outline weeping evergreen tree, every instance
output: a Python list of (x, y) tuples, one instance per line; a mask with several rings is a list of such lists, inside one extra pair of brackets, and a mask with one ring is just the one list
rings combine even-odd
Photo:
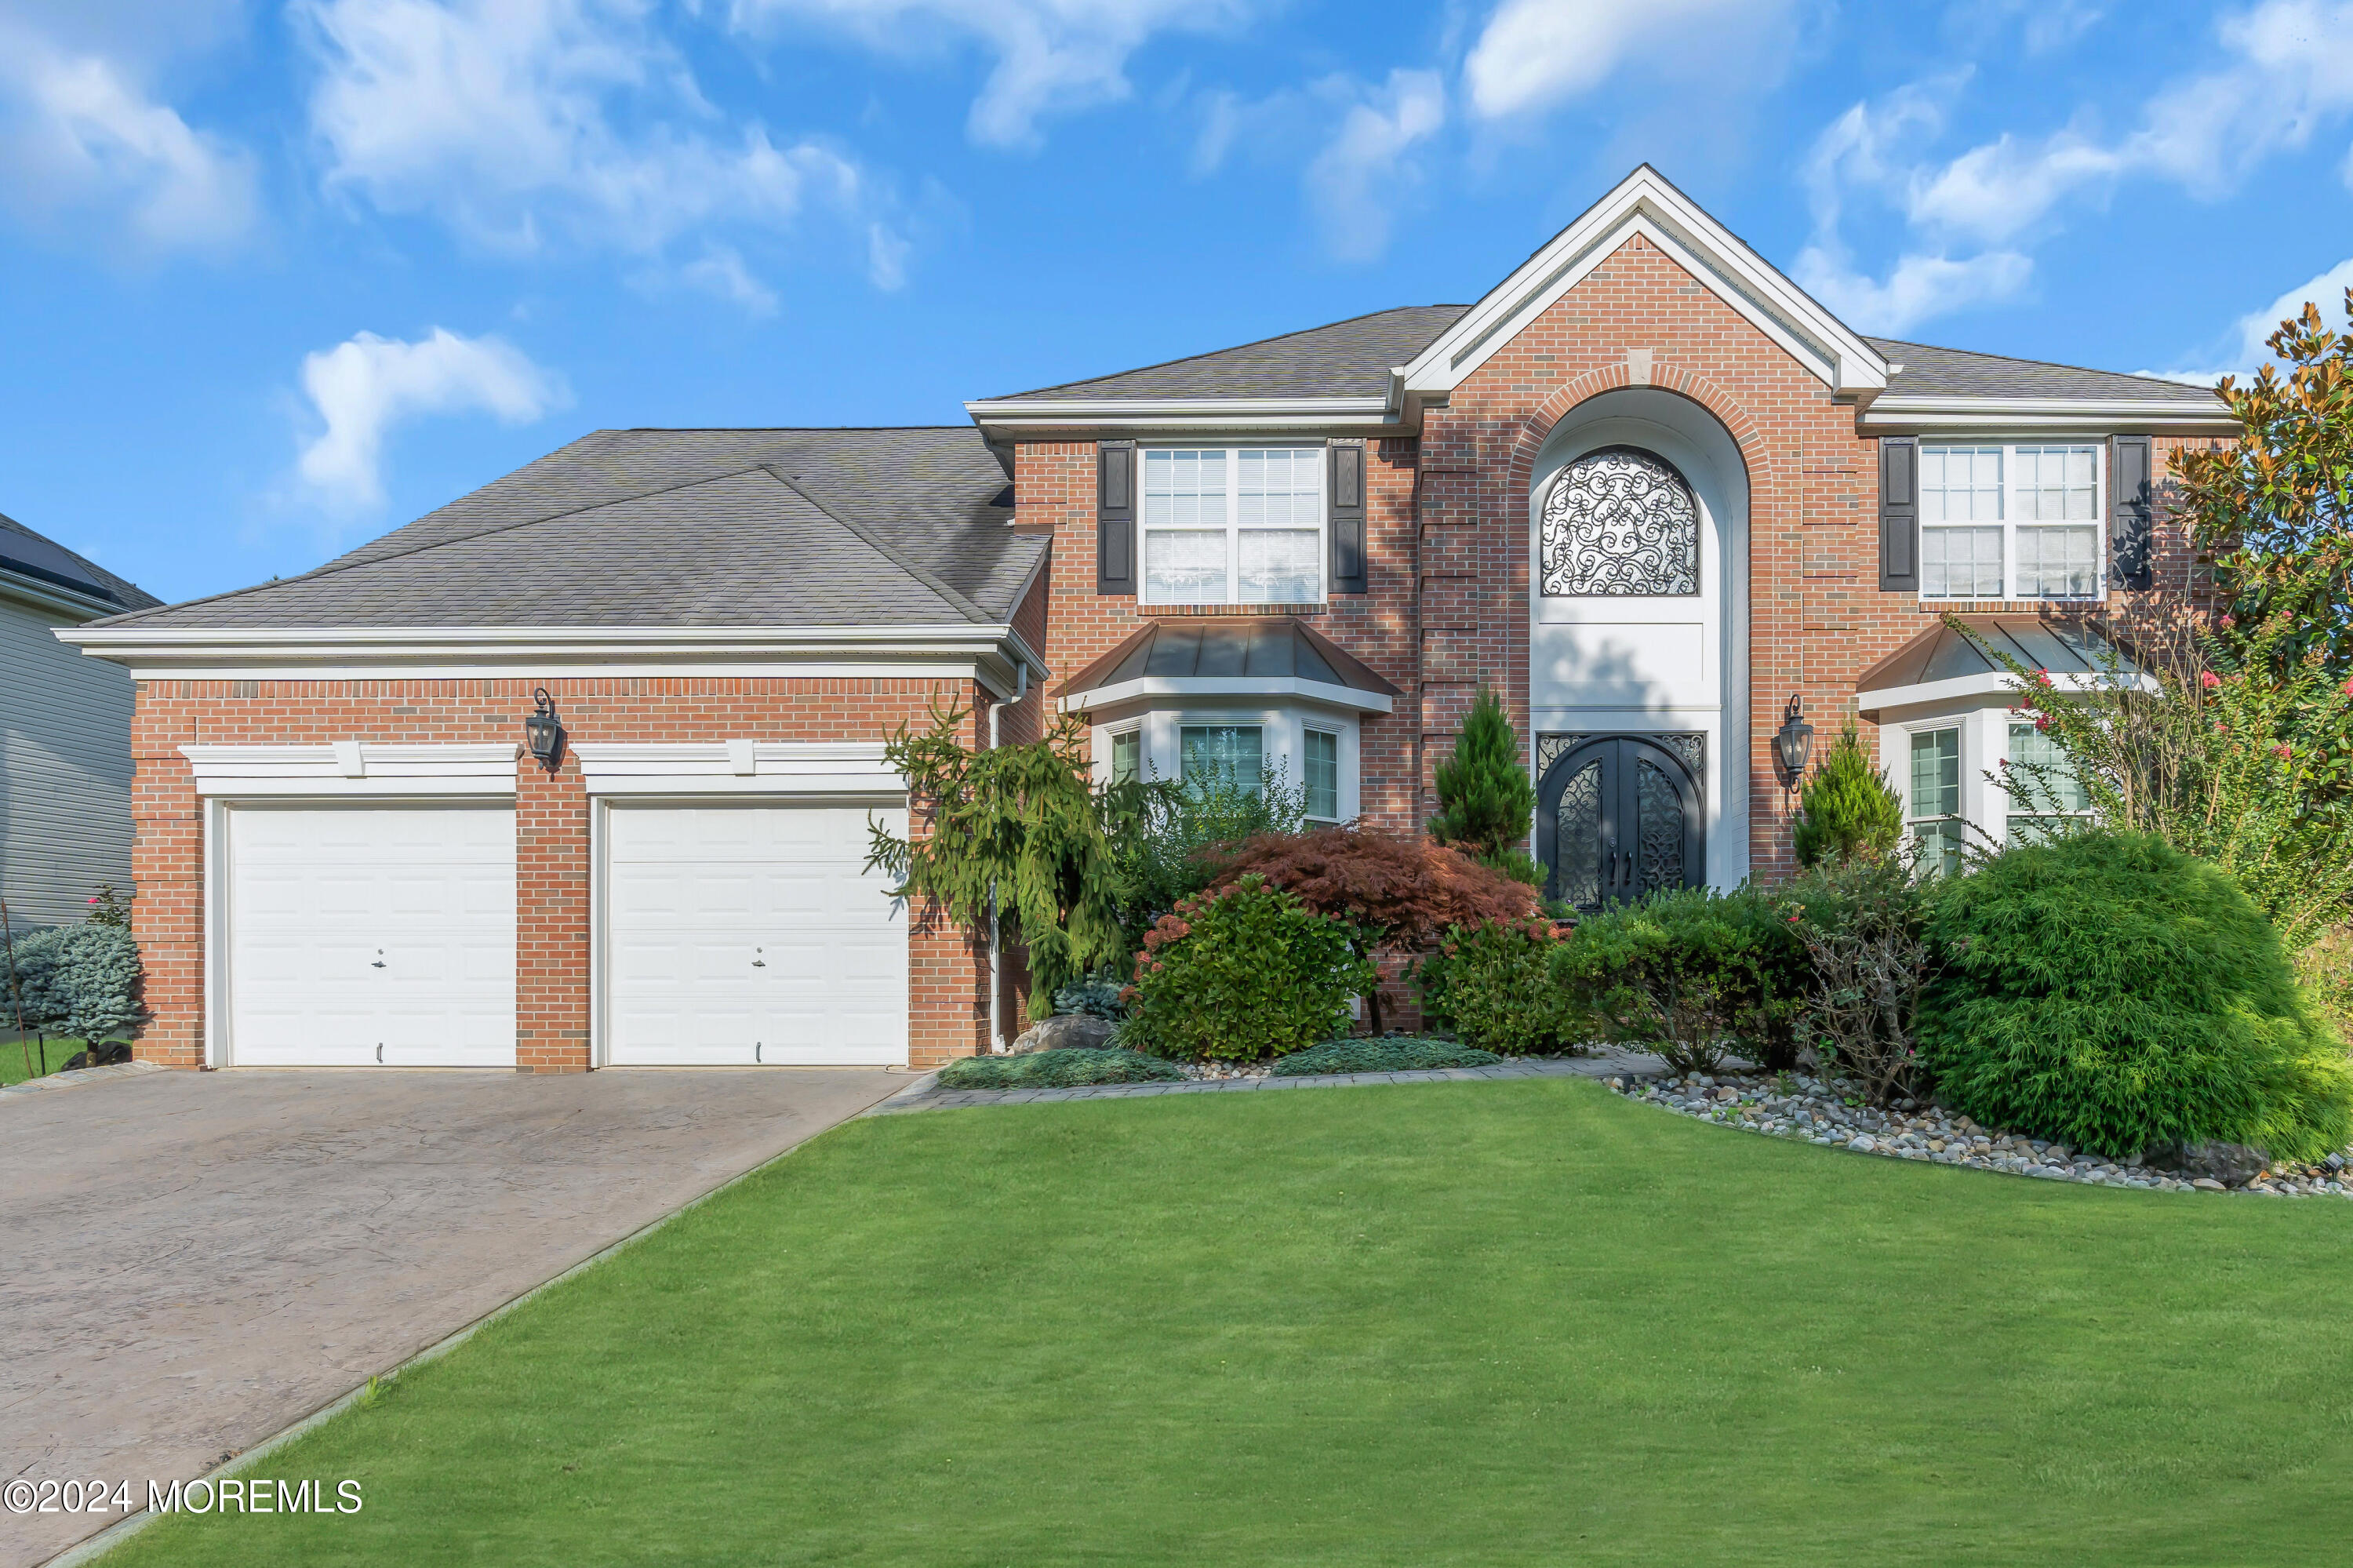
[(1795, 850), (1801, 865), (1874, 858), (1892, 852), (1901, 839), (1904, 820), (1901, 797), (1883, 772), (1873, 764), (1862, 743), (1857, 725), (1850, 718), (1801, 791), (1800, 810), (1794, 832)]
[(1435, 783), (1440, 810), (1427, 824), (1431, 837), (1530, 885), (1540, 885), (1541, 876), (1525, 846), (1531, 830), (1536, 796), (1520, 757), (1519, 739), (1497, 694), (1482, 684), (1477, 693), (1451, 755), (1436, 769)]
[(1120, 916), (1125, 884), (1112, 844), (1141, 823), (1155, 786), (1128, 783), (1099, 789), (1092, 783), (1083, 747), (1087, 731), (1077, 715), (1065, 715), (1038, 742), (980, 750), (964, 745), (960, 731), (970, 712), (933, 708), (930, 728), (916, 733), (902, 724), (886, 743), (885, 758), (907, 779), (912, 824), (919, 819), (927, 831), (902, 838), (871, 818), (869, 866), (893, 878), (892, 896), (934, 900), (960, 926), (985, 927), (995, 894), (1000, 926), (1026, 945), (1032, 984), (1027, 1010), (1033, 1021), (1051, 1015), (1055, 991), (1128, 955)]

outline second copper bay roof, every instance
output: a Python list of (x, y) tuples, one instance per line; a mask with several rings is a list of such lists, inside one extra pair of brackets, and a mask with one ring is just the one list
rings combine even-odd
[(1055, 693), (1059, 701), (1080, 698), (1138, 682), (1304, 683), (1366, 694), (1385, 711), (1399, 690), (1335, 643), (1293, 616), (1190, 618), (1153, 620), (1067, 680)]

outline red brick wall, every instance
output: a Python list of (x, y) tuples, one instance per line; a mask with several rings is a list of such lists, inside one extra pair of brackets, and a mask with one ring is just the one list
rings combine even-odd
[[(176, 748), (185, 744), (322, 744), (337, 740), (441, 744), (519, 742), (535, 683), (550, 689), (571, 742), (881, 740), (899, 722), (925, 725), (932, 704), (965, 709), (967, 743), (980, 739), (980, 693), (968, 682), (914, 679), (616, 678), (589, 680), (148, 682), (138, 686), (133, 726), (135, 927), (147, 969), (146, 1000), (153, 1017), (135, 1050), (140, 1058), (192, 1067), (203, 1064), (202, 815), (191, 768)], [(589, 808), (579, 765), (570, 755), (553, 777), (526, 755), (517, 765), (517, 1060), (522, 1071), (579, 1071), (589, 1067)], [(911, 1062), (924, 1067), (976, 1050), (986, 1036), (987, 951), (935, 912), (919, 912), (910, 934)]]
[[(1481, 681), (1500, 690), (1528, 745), (1528, 495), (1534, 460), (1554, 425), (1591, 397), (1632, 384), (1628, 350), (1651, 350), (1648, 384), (1688, 397), (1711, 411), (1732, 435), (1749, 468), (1749, 769), (1751, 864), (1767, 877), (1795, 865), (1770, 741), (1788, 696), (1798, 694), (1818, 731), (1832, 731), (1855, 711), (1855, 678), (1947, 610), (2032, 610), (2037, 605), (1936, 602), (1878, 589), (1876, 437), (1857, 434), (1854, 409), (1669, 257), (1637, 234), (1502, 347), (1425, 418), (1420, 439), (1377, 441), (1368, 451), (1367, 537), (1371, 590), (1308, 612), (1321, 630), (1406, 692), (1393, 715), (1364, 726), (1363, 798), (1366, 819), (1394, 829), (1416, 830), (1431, 810), (1430, 781)], [(1133, 598), (1095, 594), (1094, 445), (1069, 441), (1022, 443), (1016, 455), (1020, 522), (1056, 537), (1048, 658), (1067, 676), (1155, 615), (1253, 612), (1140, 609)], [(2189, 560), (2177, 529), (2160, 530), (2159, 581), (2179, 577)], [(2157, 447), (2161, 473), (2181, 442), (2163, 438)]]

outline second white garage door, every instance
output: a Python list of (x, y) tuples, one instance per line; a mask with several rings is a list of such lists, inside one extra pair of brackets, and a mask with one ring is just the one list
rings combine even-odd
[(615, 806), (610, 809), (607, 836), (607, 1060), (616, 1065), (897, 1064), (907, 1060), (907, 924), (903, 908), (885, 896), (886, 878), (864, 871), (870, 812), (904, 833), (905, 810), (815, 805)]

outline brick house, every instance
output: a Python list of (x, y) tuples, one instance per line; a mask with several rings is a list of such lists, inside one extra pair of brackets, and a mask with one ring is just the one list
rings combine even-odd
[[(2214, 396), (2161, 381), (1859, 336), (1645, 166), (1471, 306), (1406, 307), (1142, 370), (967, 405), (971, 425), (935, 429), (601, 430), (306, 576), (61, 632), (135, 677), (136, 925), (151, 973), (143, 1056), (181, 1066), (269, 1063), (508, 1065), (536, 1071), (658, 1064), (941, 1062), (1009, 1032), (986, 938), (891, 905), (863, 864), (870, 815), (908, 809), (880, 753), (892, 726), (949, 707), (972, 744), (1034, 737), (1057, 712), (1085, 715), (1099, 777), (1273, 766), (1304, 789), (1311, 816), (1414, 831), (1431, 809), (1428, 781), (1479, 683), (1503, 693), (1540, 790), (1535, 850), (1557, 895), (1586, 906), (1665, 885), (1773, 876), (1791, 865), (1787, 804), (1771, 740), (1792, 705), (1820, 728), (1859, 715), (1928, 841), (1967, 821), (2000, 836), (2010, 803), (1979, 779), (2016, 746), (2007, 681), (1943, 623), (1957, 611), (2067, 681), (2090, 668), (2068, 614), (2182, 576), (2189, 557), (2157, 502), (2174, 450), (2235, 432)], [(543, 699), (564, 737), (551, 768), (529, 750), (526, 721)]]

